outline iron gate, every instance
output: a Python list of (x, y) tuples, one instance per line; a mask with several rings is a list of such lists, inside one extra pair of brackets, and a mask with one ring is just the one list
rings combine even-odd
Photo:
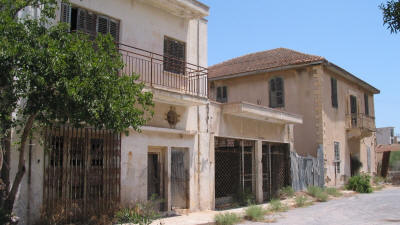
[(56, 213), (66, 222), (81, 221), (91, 217), (89, 215), (100, 215), (117, 206), (120, 201), (120, 178), (121, 140), (120, 135), (107, 130), (100, 130), (88, 128), (73, 128), (65, 126), (66, 127), (48, 128), (45, 132), (45, 145), (44, 166), (45, 170), (44, 177), (44, 206), (45, 212), (44, 216), (50, 216)]
[(233, 139), (216, 137), (215, 140), (215, 191), (216, 205), (222, 205), (226, 203), (231, 203), (235, 195), (245, 192), (248, 193), (254, 193), (253, 165), (254, 150), (255, 142), (253, 141)]
[(264, 201), (269, 201), (271, 198), (278, 197), (280, 189), (287, 186), (291, 185), (290, 178), (290, 156), (289, 151), (288, 144), (274, 143), (263, 143), (262, 150), (262, 159), (263, 181), (263, 197)]

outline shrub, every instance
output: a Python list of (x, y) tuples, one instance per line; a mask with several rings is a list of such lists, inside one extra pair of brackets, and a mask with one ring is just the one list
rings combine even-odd
[(372, 188), (370, 183), (370, 179), (371, 177), (367, 174), (360, 174), (350, 178), (346, 186), (346, 189), (355, 191), (361, 193), (370, 193), (372, 192)]
[(336, 197), (338, 197), (342, 195), (336, 188), (332, 187), (329, 187), (325, 189), (326, 193), (329, 195)]
[(236, 202), (238, 206), (246, 206), (250, 205), (255, 204), (255, 196), (252, 192), (251, 190), (247, 189), (243, 190), (242, 188), (239, 188), (234, 198), (235, 204)]
[(296, 202), (296, 207), (301, 207), (305, 206), (308, 199), (306, 196), (302, 195), (301, 196), (297, 196), (295, 200)]
[(310, 196), (315, 197), (316, 197), (317, 194), (324, 191), (323, 190), (323, 189), (317, 186), (310, 186), (307, 188), (307, 192)]
[(216, 225), (232, 225), (236, 224), (240, 222), (240, 218), (237, 214), (233, 213), (226, 213), (222, 214), (217, 214), (214, 218)]
[(286, 186), (288, 187), (285, 187), (279, 190), (279, 194), (281, 198), (289, 198), (294, 196), (294, 189), (290, 186)]
[(144, 203), (138, 203), (134, 204), (130, 207), (126, 208), (122, 208), (115, 213), (115, 218), (117, 222), (117, 223), (121, 224), (126, 223), (130, 223), (142, 225), (147, 225), (151, 224), (154, 220), (159, 218), (160, 216), (159, 212), (156, 209), (158, 205), (163, 201), (161, 200), (157, 200), (155, 196), (152, 196), (151, 200), (148, 201)]
[(328, 195), (327, 193), (323, 191), (319, 191), (318, 193), (317, 191), (315, 198), (316, 196), (317, 201), (322, 202), (326, 202), (328, 199)]
[(271, 211), (278, 212), (283, 212), (288, 210), (288, 206), (282, 203), (281, 202), (281, 201), (277, 199), (273, 199), (270, 201), (270, 205), (269, 208)]
[(255, 205), (250, 205), (245, 211), (245, 218), (252, 221), (260, 221), (264, 219), (264, 216), (268, 211), (263, 208), (263, 207)]

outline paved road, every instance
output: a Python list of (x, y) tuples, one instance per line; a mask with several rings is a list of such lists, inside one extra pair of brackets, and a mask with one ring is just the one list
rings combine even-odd
[[(381, 225), (385, 224), (390, 225), (400, 225), (400, 188), (390, 188), (370, 194), (359, 194), (352, 197), (333, 200), (323, 203), (318, 203), (310, 207), (295, 209), (281, 214), (277, 216), (277, 222), (270, 224), (277, 225)], [(268, 224), (270, 223), (258, 223), (246, 222), (245, 225), (255, 225)]]

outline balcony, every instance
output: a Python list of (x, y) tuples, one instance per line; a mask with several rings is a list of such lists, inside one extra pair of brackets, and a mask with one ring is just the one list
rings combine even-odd
[(207, 81), (208, 69), (200, 66), (196, 65), (174, 58), (165, 56), (152, 52), (120, 43), (119, 48), (125, 65), (123, 72), (129, 75), (134, 73), (139, 75), (139, 80), (148, 86), (157, 90), (162, 90), (175, 93), (179, 96), (188, 95), (195, 97), (206, 98), (207, 96)]
[(348, 133), (348, 137), (351, 138), (359, 138), (368, 137), (372, 135), (372, 133), (376, 131), (375, 123), (375, 119), (374, 117), (363, 114), (359, 113), (361, 114), (347, 114), (346, 117), (346, 129)]

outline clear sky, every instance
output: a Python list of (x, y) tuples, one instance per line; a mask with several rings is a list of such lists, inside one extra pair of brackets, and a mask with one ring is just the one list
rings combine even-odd
[(209, 65), (213, 65), (222, 61), (249, 53), (281, 47), (289, 48), (302, 52), (321, 56), (352, 73), (377, 88), (381, 90), (381, 94), (375, 96), (376, 123), (377, 127), (390, 126), (396, 126), (396, 133), (400, 134), (400, 34), (392, 34), (383, 26), (381, 10), (377, 7), (384, 1), (372, 0), (338, 0), (332, 1), (310, 0), (199, 0), (211, 7), (210, 11), (208, 37), (208, 53)]

